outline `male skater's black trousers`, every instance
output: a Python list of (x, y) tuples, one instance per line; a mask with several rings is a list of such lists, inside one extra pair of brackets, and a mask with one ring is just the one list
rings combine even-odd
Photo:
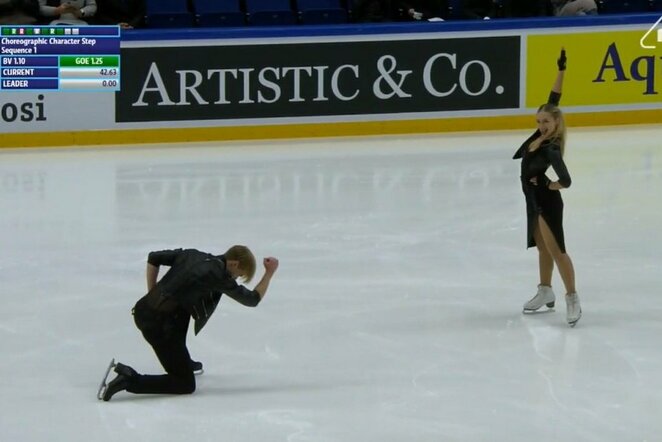
[(153, 309), (149, 304), (146, 296), (138, 301), (133, 309), (134, 321), (146, 340), (152, 347), (167, 374), (163, 375), (140, 375), (129, 378), (127, 391), (140, 394), (189, 394), (195, 391), (195, 379), (191, 364), (190, 355), (186, 346), (186, 337), (189, 324), (190, 316), (185, 310), (178, 308), (171, 312), (164, 313)]

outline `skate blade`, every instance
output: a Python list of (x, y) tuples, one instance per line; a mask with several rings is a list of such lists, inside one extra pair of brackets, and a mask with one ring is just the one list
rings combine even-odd
[(575, 320), (577, 321), (572, 322), (568, 322), (569, 326), (572, 328), (574, 328), (576, 326), (579, 321), (579, 319)]
[(576, 321), (570, 322), (568, 322), (569, 326), (572, 328), (574, 328), (581, 318), (582, 317), (581, 313), (581, 309), (580, 312), (580, 314)]
[(529, 310), (523, 309), (522, 313), (526, 315), (532, 315), (550, 313), (555, 312), (554, 306), (543, 310), (542, 308), (537, 310)]
[(100, 384), (99, 387), (97, 394), (97, 399), (99, 400), (103, 400), (103, 397), (107, 388), (107, 379), (110, 372), (115, 366), (116, 365), (114, 357), (110, 362), (107, 368)]

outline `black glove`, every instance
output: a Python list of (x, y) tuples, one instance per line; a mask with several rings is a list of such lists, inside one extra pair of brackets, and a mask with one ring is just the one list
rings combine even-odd
[(557, 60), (557, 64), (558, 68), (559, 71), (563, 71), (566, 70), (566, 64), (567, 60), (566, 56), (565, 49), (562, 49), (561, 52), (560, 56)]

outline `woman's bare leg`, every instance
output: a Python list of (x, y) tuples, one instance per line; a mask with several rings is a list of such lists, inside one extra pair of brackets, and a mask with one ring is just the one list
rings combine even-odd
[(571, 294), (576, 292), (575, 283), (575, 276), (574, 267), (570, 256), (566, 253), (562, 253), (551, 230), (541, 215), (538, 219), (539, 234), (542, 238), (546, 247), (554, 262), (555, 263), (566, 289), (566, 294)]
[(546, 244), (538, 226), (536, 226), (533, 234), (538, 252), (540, 285), (551, 287), (552, 277), (554, 266), (554, 261), (553, 257), (547, 248)]

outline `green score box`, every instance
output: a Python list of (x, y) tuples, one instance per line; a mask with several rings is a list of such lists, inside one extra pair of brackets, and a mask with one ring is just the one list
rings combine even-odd
[(17, 26), (8, 27), (2, 26), (2, 36), (14, 36), (18, 37), (25, 36), (61, 36), (65, 35), (65, 29), (61, 27), (59, 28), (31, 27), (15, 27)]
[(119, 67), (119, 56), (59, 56), (59, 67), (78, 67), (83, 68), (106, 67)]

